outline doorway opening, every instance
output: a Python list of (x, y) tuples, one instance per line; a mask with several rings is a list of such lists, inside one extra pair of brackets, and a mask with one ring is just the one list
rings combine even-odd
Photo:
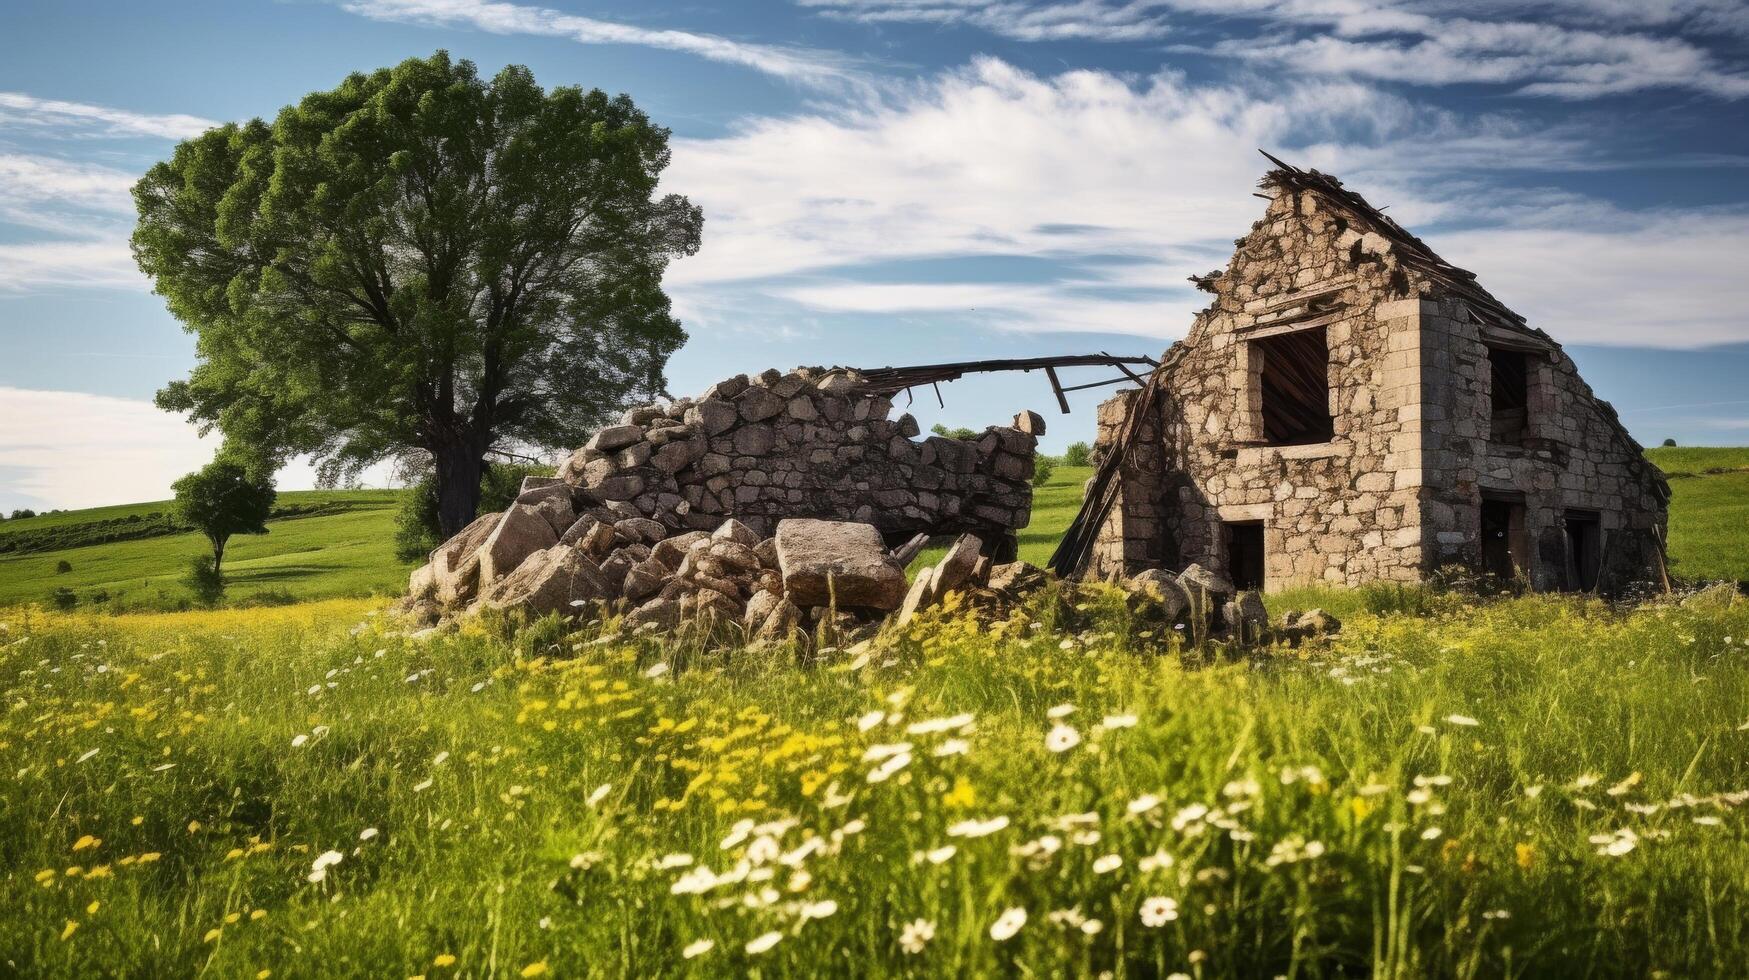
[(1483, 494), (1480, 515), (1483, 571), (1502, 580), (1516, 579), (1524, 570), (1527, 545), (1525, 537), (1524, 506), (1522, 500), (1506, 495)]
[(1569, 589), (1586, 592), (1596, 591), (1601, 564), (1601, 518), (1597, 512), (1568, 510), (1563, 518), (1568, 547), (1567, 578)]
[(1235, 588), (1242, 590), (1263, 590), (1265, 583), (1265, 563), (1264, 526), (1261, 521), (1251, 522), (1232, 522), (1223, 524), (1227, 555), (1228, 576)]

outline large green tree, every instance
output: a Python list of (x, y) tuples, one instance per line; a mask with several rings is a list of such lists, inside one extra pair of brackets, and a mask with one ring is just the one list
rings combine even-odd
[(140, 218), (132, 243), (139, 265), (197, 341), (198, 364), (189, 378), (160, 390), (158, 404), (223, 432), (228, 444), (272, 465), (308, 453), (336, 477), (390, 457), (427, 453), (435, 469), (442, 529), (450, 535), (473, 518), (487, 455), (523, 447), (569, 447), (627, 403), (662, 391), (665, 360), (685, 339), (660, 283), (669, 260), (698, 249), (703, 217), (683, 196), (655, 194), (670, 155), (667, 130), (654, 125), (628, 98), (566, 86), (543, 92), (526, 68), (512, 65), (485, 82), (471, 63), (440, 53), (346, 80), (282, 110), (274, 123), (225, 124), (179, 145), (171, 159), (152, 168), (133, 190)]

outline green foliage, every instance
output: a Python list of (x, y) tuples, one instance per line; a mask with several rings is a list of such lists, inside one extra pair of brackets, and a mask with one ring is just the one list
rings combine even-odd
[(1085, 467), (1091, 465), (1091, 448), (1086, 441), (1078, 441), (1071, 444), (1066, 448), (1062, 458), (1064, 465), (1076, 467)]
[(970, 440), (978, 438), (979, 433), (969, 428), (963, 427), (950, 428), (941, 423), (937, 423), (931, 427), (931, 431), (934, 435), (959, 440)]
[(212, 555), (197, 555), (191, 559), (189, 571), (183, 582), (200, 604), (209, 607), (215, 606), (223, 600), (225, 592), (224, 574)]
[(1663, 441), (1661, 445), (1666, 448), (1673, 448), (1677, 446), (1676, 440), (1672, 438), (1668, 438)]
[[(395, 552), (397, 559), (404, 562), (421, 562), (445, 540), (440, 526), (438, 489), (435, 475), (425, 475), (408, 488), (402, 506), (396, 515)], [(518, 495), (523, 478), (529, 476), (552, 477), (554, 468), (535, 464), (492, 464), (482, 476), (477, 514), (506, 510)]]
[(310, 453), (336, 476), (417, 447), (435, 458), (446, 529), (453, 532), (473, 512), (483, 456), (497, 445), (572, 446), (624, 404), (661, 391), (666, 357), (685, 340), (660, 284), (669, 260), (698, 250), (703, 216), (685, 197), (655, 193), (670, 156), (667, 130), (653, 124), (628, 98), (563, 86), (543, 92), (525, 67), (510, 66), (488, 81), (471, 64), (440, 53), (348, 79), (282, 110), (275, 122), (228, 123), (182, 143), (136, 185), (135, 255), (173, 312), (198, 339), (199, 362), (190, 377), (160, 391), (158, 404), (223, 430), (229, 443), (268, 463)]
[(482, 477), (481, 484), (479, 514), (505, 510), (515, 501), (525, 477), (551, 478), (554, 474), (553, 467), (536, 464), (519, 464), (495, 463), (490, 466)]
[[(1088, 613), (1041, 605), (1003, 628), (934, 615), (862, 657), (845, 650), (808, 669), (783, 649), (710, 655), (541, 625), (506, 638), (483, 630), (415, 642), (356, 603), (156, 616), (2, 618), (13, 640), (0, 662), (0, 699), (11, 708), (9, 773), (0, 794), (0, 939), (26, 973), (63, 976), (302, 975), (436, 975), (517, 975), (538, 964), (551, 976), (1002, 976), (1398, 977), (1745, 976), (1749, 965), (1748, 860), (1741, 707), (1749, 701), (1749, 607), (1621, 612), (1578, 599), (1533, 597), (1428, 617), (1356, 613), (1329, 645), (1190, 664), (1128, 627), (1121, 605), (1092, 601)], [(1000, 942), (990, 929), (1007, 909), (1025, 909), (1027, 922)], [(934, 935), (905, 952), (904, 929), (922, 919)], [(763, 953), (746, 945), (769, 932), (779, 940)]]
[(222, 455), (202, 469), (186, 475), (173, 484), (178, 518), (205, 536), (211, 545), (215, 575), (221, 570), (226, 542), (235, 534), (267, 534), (265, 523), (272, 511), (276, 493), (271, 479), (250, 471), (243, 465)]
[(400, 507), (395, 514), (395, 558), (403, 562), (421, 562), (443, 542), (439, 513), (438, 487), (435, 475), (427, 474), (407, 488)]
[[(27, 554), (181, 534), (195, 529), (177, 517), (172, 501), (153, 504), (128, 505), (70, 512), (59, 512), (52, 518), (46, 515), (35, 520), (20, 522), (20, 528), (0, 531), (0, 554)], [(270, 515), (272, 521), (345, 510), (345, 503), (313, 500), (305, 503), (276, 503)]]
[(51, 601), (55, 608), (65, 611), (75, 608), (78, 603), (78, 596), (71, 588), (60, 587), (53, 590), (51, 594)]
[(10, 516), (14, 520), (18, 520), (32, 518), (37, 516), (36, 512), (28, 508), (20, 508), (13, 511)]
[(63, 559), (56, 562), (55, 570), (56, 574), (66, 574), (73, 572), (73, 565), (68, 561)]
[(1045, 455), (1039, 454), (1034, 456), (1032, 477), (1031, 482), (1036, 487), (1043, 486), (1048, 483), (1055, 469), (1056, 461)]

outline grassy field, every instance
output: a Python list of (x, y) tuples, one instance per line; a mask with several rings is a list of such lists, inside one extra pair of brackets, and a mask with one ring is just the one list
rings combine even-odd
[[(229, 600), (233, 602), (293, 601), (336, 596), (387, 594), (404, 588), (408, 568), (393, 557), (394, 514), (401, 497), (395, 490), (285, 492), (279, 495), (279, 507), (323, 507), (322, 514), (269, 521), (269, 535), (232, 537), (225, 553)], [(88, 605), (98, 593), (108, 595), (105, 604), (121, 610), (141, 606), (160, 608), (183, 600), (190, 592), (181, 582), (193, 557), (210, 551), (206, 540), (198, 534), (186, 533), (19, 555), (0, 555), (0, 604), (44, 602), (55, 588), (70, 588)], [(171, 504), (161, 502), (48, 515), (0, 524), (0, 534), (166, 512)], [(60, 560), (72, 564), (71, 572), (56, 573)]]
[[(403, 588), (410, 567), (394, 560), (392, 541), (398, 491), (311, 491), (281, 493), (280, 506), (330, 509), (314, 515), (270, 522), (269, 536), (234, 538), (227, 555), (231, 603), (253, 603), (393, 593)], [(108, 597), (102, 605), (117, 610), (173, 607), (190, 596), (182, 581), (190, 558), (206, 550), (204, 539), (190, 533), (20, 555), (0, 554), (0, 605), (44, 602), (55, 588), (71, 588), (87, 606), (95, 595)], [(1673, 477), (1670, 548), (1676, 574), (1690, 579), (1749, 581), (1749, 448), (1651, 449), (1648, 454)], [(1044, 565), (1077, 509), (1090, 468), (1058, 467), (1048, 482), (1037, 489), (1031, 525), (1020, 533), (1020, 558)], [(167, 512), (168, 501), (61, 513), (0, 523), (0, 535), (55, 528), (70, 529), (100, 521), (115, 522)], [(938, 560), (945, 548), (927, 549), (915, 567)], [(63, 559), (74, 566), (70, 573), (56, 574), (55, 567)]]
[(1082, 611), (1044, 599), (999, 627), (941, 618), (803, 670), (784, 652), (710, 655), (534, 626), (510, 640), (484, 631), (419, 643), (387, 631), (362, 600), (175, 615), (0, 614), (0, 766), (0, 961), (19, 974), (65, 976), (596, 976), (1075, 975), (1235, 977), (1743, 976), (1749, 973), (1749, 605), (1628, 612), (1546, 596), (1468, 609), (1435, 597), (1428, 617), (1354, 615), (1333, 646), (1238, 661), (1173, 656), (1111, 601), (1095, 597)]

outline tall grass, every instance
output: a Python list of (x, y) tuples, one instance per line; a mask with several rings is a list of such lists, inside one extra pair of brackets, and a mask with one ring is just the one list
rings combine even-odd
[[(1418, 616), (1353, 612), (1333, 645), (1189, 665), (1113, 601), (1065, 607), (1044, 598), (1022, 617), (992, 626), (944, 613), (903, 634), (799, 668), (785, 651), (712, 653), (603, 639), (546, 622), (508, 638), (488, 630), (420, 643), (392, 633), (358, 603), (161, 617), (10, 614), (1, 636), (0, 945), (8, 971), (48, 975), (383, 976), (995, 974), (1165, 976), (1740, 976), (1749, 973), (1749, 859), (1742, 808), (1749, 779), (1749, 608), (1614, 610), (1573, 600), (1533, 598)], [(992, 928), (1013, 908), (1026, 916), (1011, 936)]]

